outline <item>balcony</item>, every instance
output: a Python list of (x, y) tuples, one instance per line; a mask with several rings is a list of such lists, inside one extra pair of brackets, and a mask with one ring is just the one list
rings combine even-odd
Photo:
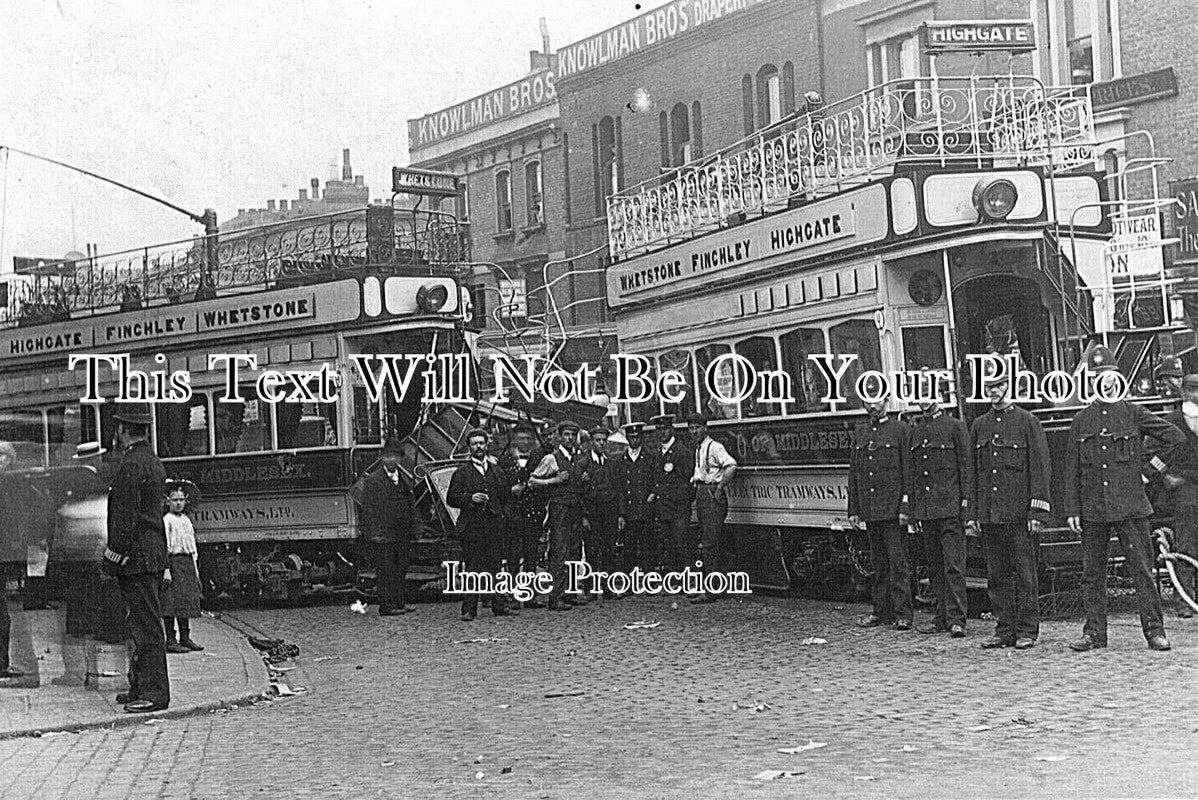
[(407, 211), (384, 206), (299, 219), (207, 237), (131, 250), (59, 266), (56, 274), (31, 277), (25, 283), (11, 283), (8, 307), (0, 307), (0, 328), (48, 323), (86, 316), (206, 299), (224, 294), (238, 294), (333, 280), (350, 275), (379, 272), (428, 274), (452, 272), (469, 259), (469, 226), (447, 215), (430, 211)]
[(750, 216), (784, 209), (892, 174), (900, 165), (945, 167), (955, 163), (989, 166), (1038, 166), (1056, 172), (1094, 162), (1092, 106), (1087, 87), (1048, 88), (1032, 77), (1004, 76), (905, 80), (885, 84), (818, 111), (789, 118), (723, 150), (608, 197), (607, 212), (610, 253), (616, 261), (658, 250)]

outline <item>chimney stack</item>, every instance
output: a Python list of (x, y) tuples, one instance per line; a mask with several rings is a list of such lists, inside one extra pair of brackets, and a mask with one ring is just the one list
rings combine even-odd
[(354, 184), (358, 186), (364, 186), (364, 175), (355, 175), (354, 178)]
[(342, 181), (349, 182), (353, 181), (353, 175), (350, 162), (350, 149), (346, 148), (343, 151)]
[(288, 211), (289, 205), (289, 201), (286, 199), (279, 199), (279, 210), (283, 212)]
[(308, 198), (308, 194), (306, 189), (299, 189), (298, 192), (298, 199), (297, 203), (307, 203)]
[(271, 212), (275, 211), (276, 205), (274, 198), (267, 201), (267, 211), (271, 211)]
[(312, 195), (312, 199), (314, 202), (320, 200), (319, 183), (319, 179), (315, 177), (311, 179)]
[(548, 32), (547, 20), (544, 16), (539, 19), (539, 26), (543, 41), (542, 52), (547, 56), (551, 53), (549, 31)]

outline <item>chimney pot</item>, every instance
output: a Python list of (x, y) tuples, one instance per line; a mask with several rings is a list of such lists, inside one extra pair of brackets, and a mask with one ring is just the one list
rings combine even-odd
[(267, 211), (275, 211), (276, 205), (275, 200), (271, 199), (267, 201)]
[(237, 212), (239, 216), (245, 214), (246, 209), (242, 208), (239, 208)]
[(342, 180), (348, 182), (353, 180), (353, 175), (350, 162), (350, 149), (346, 147), (343, 151), (343, 157)]
[(361, 175), (354, 176), (354, 181), (355, 185), (360, 186), (364, 186), (364, 177), (365, 176)]
[(303, 189), (298, 190), (299, 202), (306, 202), (308, 198), (307, 190)]
[(289, 201), (286, 199), (279, 199), (279, 210), (284, 212), (288, 210), (289, 206)]
[(314, 201), (318, 201), (320, 197), (319, 187), (320, 183), (319, 179), (315, 177), (311, 179), (311, 184), (312, 192), (311, 199)]

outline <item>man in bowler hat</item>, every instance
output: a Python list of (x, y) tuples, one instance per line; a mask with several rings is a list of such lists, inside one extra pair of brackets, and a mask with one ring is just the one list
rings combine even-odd
[[(488, 456), (490, 436), (486, 430), (473, 429), (466, 436), (471, 458), (453, 473), (447, 493), (447, 504), (460, 510), (457, 525), (466, 570), (498, 576), (501, 567), (507, 522), (506, 518), (512, 483), (502, 468), (492, 463)], [(476, 593), (463, 598), (461, 609), (461, 621), (469, 622), (476, 619), (479, 599)], [(491, 607), (495, 616), (515, 616), (517, 611), (509, 608), (506, 595), (496, 593), (491, 596)]]
[(151, 712), (167, 708), (171, 699), (167, 669), (166, 648), (159, 596), (160, 584), (168, 564), (166, 538), (161, 504), (165, 493), (165, 470), (147, 440), (151, 415), (149, 403), (119, 403), (112, 416), (116, 424), (116, 441), (122, 452), (122, 459), (108, 496), (108, 540), (101, 566), (118, 580), (134, 645), (130, 668), (130, 684), (125, 711), (132, 713)]
[(380, 616), (393, 616), (415, 611), (418, 607), (406, 603), (406, 576), (411, 556), (411, 546), (415, 524), (414, 504), (411, 491), (399, 467), (402, 457), (402, 449), (398, 441), (390, 438), (385, 444), (380, 460), (382, 466), (367, 477), (363, 490), (361, 524), (371, 563), (375, 570)]

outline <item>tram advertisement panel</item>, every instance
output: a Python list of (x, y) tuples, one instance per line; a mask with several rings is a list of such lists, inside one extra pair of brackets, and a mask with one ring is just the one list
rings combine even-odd
[(838, 520), (844, 525), (848, 495), (847, 470), (770, 469), (763, 468), (738, 471), (728, 488), (729, 508), (728, 523), (733, 524), (829, 528)]
[(758, 422), (745, 426), (712, 426), (711, 431), (713, 438), (719, 439), (742, 466), (767, 466), (837, 464), (848, 466), (853, 430), (863, 417), (851, 416), (843, 419), (781, 420)]
[(348, 455), (343, 452), (315, 452), (279, 453), (198, 461), (169, 461), (166, 466), (171, 477), (189, 480), (203, 488), (204, 495), (219, 496), (253, 494), (266, 492), (279, 493), (299, 492), (346, 485), (348, 475)]

